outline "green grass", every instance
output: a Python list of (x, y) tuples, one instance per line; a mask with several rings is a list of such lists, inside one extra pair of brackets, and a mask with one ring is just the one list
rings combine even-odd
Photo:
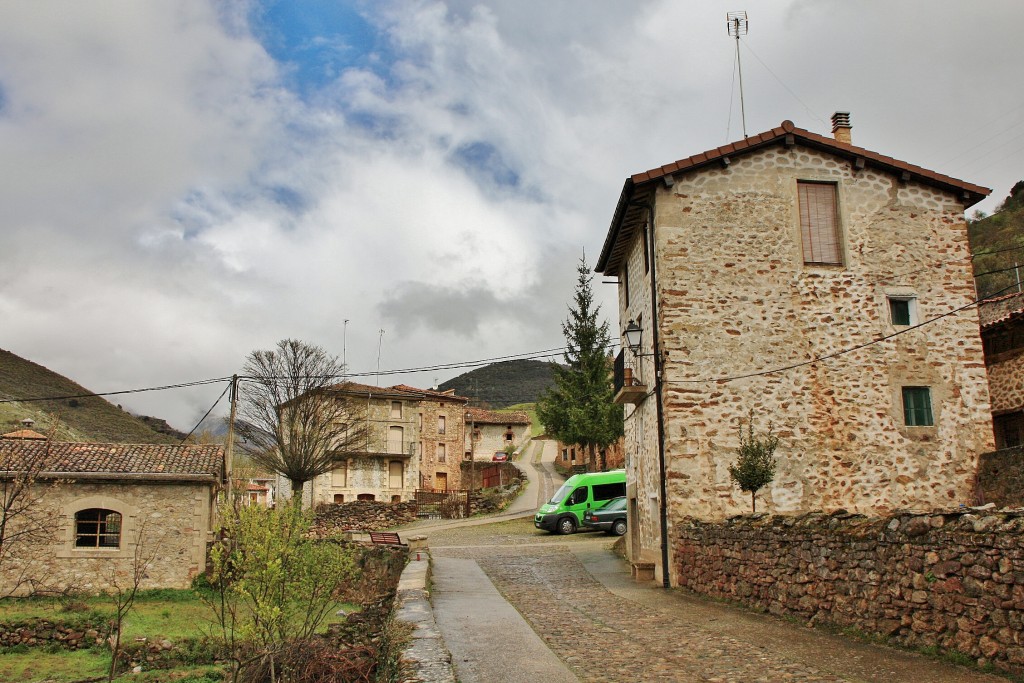
[(518, 411), (527, 413), (531, 421), (531, 438), (535, 438), (544, 434), (545, 429), (538, 419), (536, 408), (536, 403), (518, 403), (496, 412), (501, 412), (505, 410), (510, 411)]
[[(41, 648), (23, 648), (18, 651), (0, 653), (0, 679), (6, 683), (36, 683), (42, 681), (57, 683), (69, 683), (102, 677), (105, 681), (110, 662), (110, 652), (104, 649), (80, 650), (72, 652), (50, 652)], [(140, 674), (124, 673), (114, 679), (120, 683), (209, 683), (225, 680), (224, 667), (217, 665), (180, 667), (170, 670), (144, 671)]]
[(19, 651), (0, 653), (0, 679), (8, 683), (47, 681), (71, 682), (105, 675), (109, 668), (110, 658), (109, 652), (101, 650), (82, 650), (71, 652), (52, 653), (40, 648), (23, 648)]

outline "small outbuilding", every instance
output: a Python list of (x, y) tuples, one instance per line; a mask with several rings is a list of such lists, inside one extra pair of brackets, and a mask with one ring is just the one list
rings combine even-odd
[(216, 494), (223, 482), (224, 454), (221, 446), (90, 443), (59, 443), (36, 440), (0, 440), (0, 478), (9, 485), (24, 485), (20, 503), (27, 513), (11, 520), (14, 530), (31, 531), (16, 539), (10, 532), (0, 567), (0, 594), (67, 590), (89, 592), (106, 591), (130, 579), (139, 557), (150, 561), (142, 581), (141, 588), (185, 588), (206, 566), (207, 549), (216, 521)]

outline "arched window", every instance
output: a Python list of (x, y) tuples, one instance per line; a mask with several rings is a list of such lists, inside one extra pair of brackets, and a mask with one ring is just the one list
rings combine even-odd
[(98, 508), (89, 508), (78, 512), (75, 516), (76, 539), (75, 546), (86, 548), (118, 548), (120, 544), (122, 516), (116, 511)]

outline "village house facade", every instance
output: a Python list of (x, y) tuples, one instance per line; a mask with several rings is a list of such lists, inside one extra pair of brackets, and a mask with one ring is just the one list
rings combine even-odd
[(468, 398), (456, 396), (454, 390), (440, 391), (419, 389), (405, 385), (397, 385), (394, 389), (399, 389), (420, 397), (417, 409), (419, 432), (417, 451), (419, 456), (420, 488), (441, 491), (454, 490), (463, 488), (461, 469), (462, 447), (465, 436), (465, 412)]
[(330, 388), (336, 399), (352, 402), (354, 411), (365, 423), (365, 442), (361, 448), (336, 455), (336, 466), (331, 472), (316, 478), (311, 485), (313, 503), (341, 503), (359, 500), (402, 502), (414, 500), (417, 488), (453, 490), (461, 485), (460, 450), (464, 432), (463, 409), (468, 399), (456, 396), (451, 392), (438, 392), (401, 385), (384, 388), (351, 382), (345, 382)]
[(1024, 293), (1015, 292), (985, 301), (979, 307), (979, 317), (989, 383), (995, 443), (997, 449), (1013, 448), (1024, 445)]
[(186, 588), (206, 566), (206, 552), (216, 521), (216, 494), (223, 482), (224, 452), (220, 446), (59, 443), (36, 439), (0, 441), (0, 477), (16, 477), (27, 469), (35, 474), (29, 495), (35, 499), (35, 512), (46, 516), (46, 532), (29, 543), (15, 544), (0, 570), (0, 594), (63, 591), (101, 592), (129, 585), (137, 549), (140, 558), (156, 557), (143, 576), (141, 588)]
[[(656, 562), (673, 566), (666, 539), (683, 516), (717, 519), (750, 511), (750, 499), (730, 479), (727, 467), (736, 460), (740, 429), (753, 417), (756, 432), (764, 434), (770, 422), (780, 439), (775, 480), (758, 494), (758, 509), (784, 513), (819, 509), (881, 514), (896, 509), (927, 509), (972, 503), (977, 456), (992, 447), (988, 387), (977, 319), (964, 210), (987, 195), (989, 190), (851, 145), (849, 116), (834, 116), (834, 139), (797, 128), (788, 120), (770, 131), (630, 177), (625, 183), (595, 271), (618, 278), (620, 332), (633, 324), (642, 334), (636, 353), (624, 347), (616, 362), (617, 401), (625, 404), (625, 447), (631, 559)], [(965, 311), (916, 326), (963, 307)]]
[(491, 460), (496, 452), (503, 451), (510, 446), (514, 449), (518, 450), (530, 435), (531, 421), (527, 413), (520, 411), (493, 411), (475, 407), (467, 407), (465, 413), (465, 419), (468, 426), (464, 449), (467, 460)]

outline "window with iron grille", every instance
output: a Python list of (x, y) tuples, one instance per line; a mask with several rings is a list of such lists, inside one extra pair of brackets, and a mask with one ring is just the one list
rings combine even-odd
[(116, 548), (120, 547), (121, 525), (122, 517), (120, 513), (112, 510), (97, 508), (92, 508), (78, 511), (75, 516), (76, 535), (75, 546), (83, 548)]

